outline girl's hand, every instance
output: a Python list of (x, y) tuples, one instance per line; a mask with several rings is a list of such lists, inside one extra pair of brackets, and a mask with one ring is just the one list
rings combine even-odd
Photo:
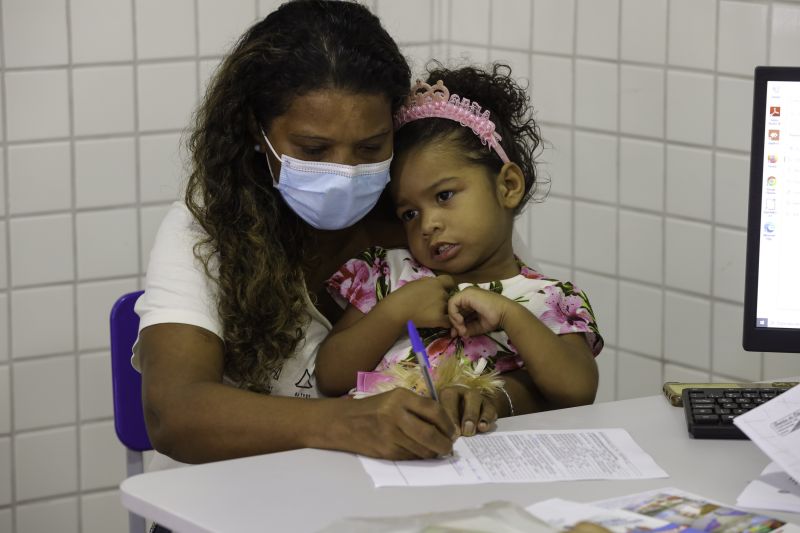
[(441, 404), (452, 420), (460, 429), (460, 435), (469, 436), (475, 435), (476, 431), (483, 433), (490, 429), (498, 417), (497, 409), (491, 398), (474, 389), (464, 386), (449, 386), (440, 390), (439, 395)]
[(422, 328), (430, 328), (435, 327), (450, 328), (450, 321), (448, 317), (447, 308), (450, 291), (456, 286), (452, 277), (448, 275), (440, 275), (432, 278), (425, 278), (412, 281), (404, 285), (387, 297), (386, 301), (392, 300), (403, 315), (403, 324), (408, 320), (413, 320), (416, 326)]
[(337, 406), (336, 422), (330, 426), (337, 433), (326, 440), (325, 447), (345, 450), (373, 457), (392, 460), (434, 458), (451, 453), (453, 441), (458, 437), (457, 427), (440, 404), (430, 399), (416, 394), (406, 389), (399, 388), (380, 394), (359, 400), (343, 398)]
[(511, 305), (516, 305), (513, 301), (497, 293), (476, 287), (469, 287), (453, 295), (448, 302), (448, 313), (453, 335), (458, 335), (464, 337), (470, 337), (502, 329), (507, 312)]

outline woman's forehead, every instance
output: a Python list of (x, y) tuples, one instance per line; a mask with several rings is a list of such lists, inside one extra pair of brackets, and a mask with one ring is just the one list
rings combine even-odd
[(387, 96), (379, 93), (357, 93), (345, 90), (329, 88), (316, 90), (296, 96), (291, 101), (285, 113), (275, 118), (270, 128), (271, 133), (276, 130), (282, 135), (338, 140), (361, 140), (390, 132), (392, 128), (391, 102)]

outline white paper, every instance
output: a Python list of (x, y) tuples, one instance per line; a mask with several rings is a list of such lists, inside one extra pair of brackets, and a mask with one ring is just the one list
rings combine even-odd
[(551, 498), (526, 507), (526, 510), (558, 531), (565, 531), (570, 529), (577, 523), (583, 521), (589, 521), (604, 527), (614, 533), (625, 533), (635, 530), (644, 530), (653, 531), (669, 526), (669, 522), (624, 510), (618, 509), (607, 509), (589, 504), (578, 503), (557, 498)]
[(800, 480), (800, 386), (795, 386), (763, 404), (737, 417), (732, 421), (771, 459), (775, 462), (788, 474), (796, 480)]
[(800, 513), (800, 484), (781, 469), (779, 464), (772, 462), (762, 472), (760, 477), (750, 482), (736, 500), (737, 505), (753, 508)]
[(432, 460), (404, 461), (389, 461), (360, 457), (361, 462), (377, 487), (394, 486), (466, 485), (484, 483), (532, 482), (597, 479), (639, 479), (669, 477), (647, 453), (639, 447), (624, 428), (585, 430), (538, 430), (499, 432), (460, 438), (455, 442), (453, 456)]

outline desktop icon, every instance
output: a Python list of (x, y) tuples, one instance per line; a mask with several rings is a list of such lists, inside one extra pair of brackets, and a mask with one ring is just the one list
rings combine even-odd
[(774, 233), (775, 229), (775, 224), (772, 222), (768, 222), (764, 224), (764, 231), (769, 234)]
[(773, 176), (769, 176), (767, 180), (767, 185), (770, 187), (775, 187), (777, 179)]
[(765, 210), (768, 211), (775, 211), (776, 207), (776, 202), (775, 198), (767, 198), (765, 201)]
[(768, 154), (767, 159), (770, 164), (776, 164), (777, 162), (777, 155), (775, 154)]
[(773, 142), (778, 142), (780, 139), (780, 130), (769, 130), (768, 133), (769, 140)]
[(780, 106), (770, 106), (769, 111), (770, 116), (775, 117), (780, 117), (780, 110), (781, 110)]

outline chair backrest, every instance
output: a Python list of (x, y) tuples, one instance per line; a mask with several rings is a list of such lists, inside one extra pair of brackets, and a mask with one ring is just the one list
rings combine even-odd
[(141, 376), (131, 365), (132, 348), (138, 334), (139, 319), (134, 310), (134, 305), (144, 291), (136, 291), (122, 296), (115, 302), (110, 314), (111, 361), (115, 428), (119, 440), (129, 449), (141, 452), (153, 449), (145, 428), (141, 395)]

